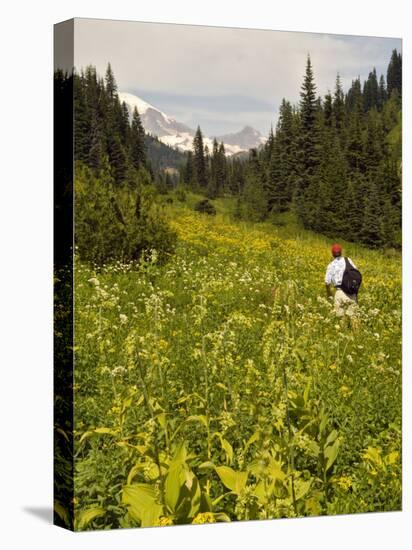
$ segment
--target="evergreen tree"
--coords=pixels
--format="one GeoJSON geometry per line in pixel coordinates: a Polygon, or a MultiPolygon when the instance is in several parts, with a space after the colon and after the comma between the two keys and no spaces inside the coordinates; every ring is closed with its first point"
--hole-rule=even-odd
{"type": "Polygon", "coordinates": [[[117,97],[117,86],[113,72],[110,63],[108,63],[106,71],[105,78],[106,92],[110,102],[114,103],[117,97]]]}
{"type": "Polygon", "coordinates": [[[210,167],[210,174],[207,192],[207,196],[212,199],[217,197],[218,193],[218,176],[217,176],[219,160],[219,146],[215,137],[213,143],[212,153],[210,167]]]}
{"type": "Polygon", "coordinates": [[[363,98],[360,80],[359,76],[358,78],[352,81],[352,84],[346,96],[346,104],[348,112],[358,111],[362,107],[363,103],[363,98]]]}
{"type": "Polygon", "coordinates": [[[348,184],[346,189],[345,202],[345,208],[344,227],[343,231],[346,239],[354,242],[358,241],[363,224],[363,215],[364,209],[363,202],[365,198],[365,185],[364,176],[358,172],[354,172],[348,179],[348,184]]]}
{"type": "Polygon", "coordinates": [[[368,113],[366,131],[366,136],[364,148],[365,162],[365,166],[367,173],[371,175],[376,180],[377,174],[381,172],[381,163],[383,160],[385,144],[385,138],[381,124],[379,115],[375,108],[368,113]]]}
{"type": "Polygon", "coordinates": [[[264,220],[267,214],[267,204],[266,193],[264,187],[264,179],[262,167],[258,157],[256,149],[250,149],[250,156],[245,175],[245,181],[242,195],[241,212],[240,216],[253,221],[260,221],[264,220]]]}
{"type": "Polygon", "coordinates": [[[282,175],[279,146],[279,142],[275,139],[271,152],[271,155],[268,163],[264,189],[266,197],[268,211],[281,212],[284,208],[286,202],[285,191],[285,183],[282,179],[282,175]]]}
{"type": "Polygon", "coordinates": [[[379,82],[378,99],[377,106],[379,111],[382,111],[384,105],[387,100],[387,93],[385,80],[383,75],[381,75],[380,78],[379,82]]]}
{"type": "Polygon", "coordinates": [[[87,124],[76,124],[82,121],[77,119],[76,110],[74,114],[75,122],[75,154],[77,149],[76,142],[81,146],[87,144],[88,150],[82,152],[81,157],[75,156],[76,160],[82,158],[95,170],[100,170],[104,157],[107,153],[107,149],[104,128],[104,122],[102,104],[101,100],[104,89],[98,81],[95,68],[88,65],[78,81],[78,86],[81,86],[83,91],[77,90],[78,95],[82,96],[85,106],[82,114],[87,116],[87,124]],[[84,135],[83,132],[88,132],[88,135],[84,135]]]}
{"type": "Polygon", "coordinates": [[[345,230],[346,198],[347,166],[347,162],[342,148],[337,129],[333,128],[330,129],[326,128],[323,133],[322,148],[323,152],[317,194],[314,198],[317,207],[314,213],[315,221],[313,228],[323,233],[333,235],[341,234],[345,230]]]}
{"type": "Polygon", "coordinates": [[[124,181],[126,175],[127,167],[127,160],[126,153],[125,149],[122,144],[120,138],[118,134],[114,134],[113,136],[109,138],[108,143],[109,160],[113,175],[116,183],[120,183],[124,181]]]}
{"type": "Polygon", "coordinates": [[[305,179],[307,179],[305,187],[310,184],[310,177],[315,174],[319,163],[318,140],[316,121],[317,103],[315,93],[316,88],[310,58],[308,55],[306,68],[306,72],[300,95],[301,95],[300,109],[301,117],[301,135],[302,157],[302,165],[305,179]]]}
{"type": "Polygon", "coordinates": [[[391,96],[392,92],[396,89],[400,97],[402,97],[402,56],[395,48],[392,53],[391,59],[387,71],[387,92],[389,97],[391,96]]]}
{"type": "Polygon", "coordinates": [[[75,158],[84,162],[88,161],[90,145],[91,131],[90,123],[91,123],[89,110],[86,97],[84,90],[85,86],[84,81],[84,75],[82,72],[81,75],[74,75],[74,115],[75,119],[74,124],[74,136],[75,158]]]}
{"type": "Polygon", "coordinates": [[[91,123],[90,142],[90,146],[87,157],[87,162],[90,167],[97,171],[101,169],[105,153],[103,146],[103,131],[102,126],[97,116],[93,116],[91,123]]]}
{"type": "Polygon", "coordinates": [[[275,138],[273,130],[273,125],[271,125],[271,127],[268,138],[264,145],[262,153],[262,159],[265,164],[269,163],[274,145],[275,138]]]}
{"type": "Polygon", "coordinates": [[[365,244],[372,247],[377,247],[383,244],[384,240],[384,230],[382,222],[382,212],[377,188],[372,178],[369,178],[366,188],[362,224],[359,236],[360,240],[365,244]]]}
{"type": "MultiPolygon", "coordinates": [[[[391,95],[388,99],[384,105],[382,112],[382,122],[385,132],[388,133],[395,127],[401,124],[400,111],[400,100],[397,89],[392,91],[391,95]]],[[[401,137],[400,132],[398,137],[401,137]]],[[[401,153],[400,149],[398,153],[401,153]]]]}
{"type": "Polygon", "coordinates": [[[99,101],[99,98],[101,94],[101,90],[97,79],[96,69],[90,65],[85,68],[84,76],[81,80],[84,87],[84,91],[86,96],[86,101],[89,107],[92,108],[97,109],[99,101]]]}
{"type": "Polygon", "coordinates": [[[317,118],[318,106],[315,93],[316,89],[310,57],[308,56],[307,60],[305,78],[301,89],[300,114],[300,173],[299,187],[297,197],[297,207],[298,213],[304,224],[308,224],[307,208],[310,206],[308,198],[311,193],[307,191],[314,182],[319,165],[319,130],[317,122],[317,118]]]}
{"type": "Polygon", "coordinates": [[[298,122],[297,117],[294,113],[291,105],[289,101],[285,101],[281,106],[280,117],[280,133],[279,137],[281,166],[282,172],[282,177],[285,182],[285,195],[286,203],[290,205],[296,186],[298,166],[297,136],[298,122]]]}
{"type": "Polygon", "coordinates": [[[402,181],[400,172],[398,168],[398,160],[396,155],[393,155],[393,151],[389,151],[384,163],[382,170],[382,176],[385,183],[385,194],[394,209],[393,213],[397,220],[399,227],[400,227],[402,204],[402,181]]]}
{"type": "Polygon", "coordinates": [[[353,88],[353,95],[351,99],[353,102],[350,115],[349,116],[349,127],[347,145],[346,154],[349,167],[352,172],[365,172],[365,164],[362,132],[363,114],[362,103],[363,99],[360,93],[360,81],[354,81],[358,83],[353,88]]]}
{"type": "Polygon", "coordinates": [[[140,116],[136,107],[134,107],[132,121],[130,129],[130,135],[129,139],[130,143],[130,156],[132,164],[136,170],[137,169],[145,165],[146,161],[146,157],[145,134],[141,121],[140,116]]]}
{"type": "Polygon", "coordinates": [[[217,177],[217,187],[218,195],[221,195],[224,191],[227,185],[227,163],[225,147],[222,141],[219,146],[218,154],[217,177]]]}
{"type": "Polygon", "coordinates": [[[377,107],[379,100],[379,89],[375,67],[371,73],[370,71],[368,78],[364,84],[363,96],[364,102],[364,111],[366,112],[375,107],[377,107]]]}
{"type": "Polygon", "coordinates": [[[335,85],[335,90],[333,100],[333,114],[335,126],[338,131],[342,130],[344,126],[345,116],[345,108],[344,95],[339,74],[337,74],[335,85]]]}
{"type": "Polygon", "coordinates": [[[210,185],[211,173],[211,156],[208,145],[204,145],[204,151],[205,167],[206,173],[205,177],[206,181],[206,193],[210,185]]]}
{"type": "Polygon", "coordinates": [[[183,170],[183,182],[186,186],[191,187],[193,186],[194,182],[194,166],[193,155],[192,151],[188,151],[187,156],[186,163],[183,170]]]}
{"type": "Polygon", "coordinates": [[[105,136],[111,169],[116,183],[122,183],[126,177],[127,165],[127,160],[126,145],[122,143],[121,134],[122,109],[118,98],[116,81],[110,63],[108,63],[104,82],[100,82],[101,94],[101,107],[103,114],[105,136]]]}
{"type": "Polygon", "coordinates": [[[193,142],[193,153],[194,175],[195,182],[197,186],[201,189],[206,189],[207,185],[207,171],[203,139],[202,133],[199,126],[198,126],[193,142]]]}
{"type": "Polygon", "coordinates": [[[331,127],[333,123],[333,111],[332,96],[330,92],[329,92],[325,95],[324,104],[324,118],[325,124],[327,127],[331,127]]]}
{"type": "Polygon", "coordinates": [[[230,166],[230,170],[228,178],[229,191],[240,199],[244,186],[244,168],[248,163],[236,159],[232,159],[230,166]]]}
{"type": "Polygon", "coordinates": [[[265,187],[269,211],[273,210],[277,212],[282,212],[288,209],[293,195],[296,181],[297,148],[296,147],[296,135],[293,111],[290,102],[283,99],[280,107],[278,123],[277,122],[276,134],[272,139],[270,156],[266,164],[267,165],[265,187]]]}
{"type": "Polygon", "coordinates": [[[391,203],[389,197],[385,197],[382,206],[382,240],[386,246],[394,246],[398,247],[401,243],[401,234],[400,221],[398,217],[398,213],[391,203]]]}
{"type": "Polygon", "coordinates": [[[126,103],[122,101],[119,116],[119,132],[122,144],[128,147],[130,136],[130,129],[129,112],[126,103]]]}

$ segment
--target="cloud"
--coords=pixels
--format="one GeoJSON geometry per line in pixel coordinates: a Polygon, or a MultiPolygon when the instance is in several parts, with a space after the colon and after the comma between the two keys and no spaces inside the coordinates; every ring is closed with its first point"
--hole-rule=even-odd
{"type": "Polygon", "coordinates": [[[346,88],[358,75],[365,79],[375,65],[378,75],[385,72],[393,48],[401,49],[401,39],[366,37],[357,37],[307,33],[183,25],[83,19],[75,19],[75,64],[78,68],[92,63],[102,74],[110,60],[121,91],[142,91],[142,97],[165,109],[170,107],[173,116],[182,111],[188,113],[182,121],[195,120],[196,116],[209,126],[222,126],[221,121],[238,122],[238,128],[248,123],[267,133],[283,96],[297,103],[307,57],[309,53],[313,64],[318,93],[322,95],[334,87],[337,72],[341,74],[342,83],[346,88]],[[149,94],[143,97],[144,90],[149,94]]]}

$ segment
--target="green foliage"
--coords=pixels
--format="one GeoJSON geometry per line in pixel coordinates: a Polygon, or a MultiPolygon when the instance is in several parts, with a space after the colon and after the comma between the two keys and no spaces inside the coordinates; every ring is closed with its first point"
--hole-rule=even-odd
{"type": "Polygon", "coordinates": [[[183,167],[181,172],[182,178],[182,183],[188,187],[195,187],[194,172],[194,168],[193,155],[192,151],[189,151],[186,159],[186,163],[183,167]]]}
{"type": "Polygon", "coordinates": [[[176,198],[178,201],[183,203],[186,202],[187,196],[186,190],[185,190],[184,186],[181,185],[176,188],[175,193],[176,198]]]}
{"type": "Polygon", "coordinates": [[[200,127],[198,127],[193,141],[193,174],[194,182],[195,186],[199,189],[206,189],[208,181],[207,176],[207,169],[206,165],[205,152],[203,142],[203,136],[200,127]]]}
{"type": "Polygon", "coordinates": [[[75,287],[76,410],[75,423],[75,529],[86,529],[162,525],[392,510],[401,508],[401,316],[400,255],[394,251],[390,256],[353,244],[348,251],[365,276],[360,298],[360,324],[357,334],[339,325],[328,302],[319,296],[329,253],[328,241],[293,225],[290,211],[280,214],[286,225],[229,222],[234,200],[216,199],[217,216],[204,216],[192,211],[192,203],[200,198],[187,193],[187,203],[174,202],[167,208],[179,237],[176,252],[166,266],[147,260],[139,265],[116,263],[97,270],[76,258],[75,287]]]}
{"type": "Polygon", "coordinates": [[[294,193],[297,180],[297,165],[298,159],[296,139],[296,125],[291,104],[285,100],[282,100],[276,132],[276,140],[272,134],[266,149],[267,161],[267,172],[265,182],[265,190],[267,197],[267,206],[269,211],[281,212],[285,211],[289,208],[292,197],[294,193]]]}
{"type": "Polygon", "coordinates": [[[364,110],[368,111],[373,108],[376,108],[380,102],[379,93],[379,88],[376,71],[375,67],[371,73],[370,71],[368,78],[365,82],[363,92],[364,106],[364,110]]]}
{"type": "Polygon", "coordinates": [[[76,518],[75,529],[77,531],[85,530],[88,525],[94,520],[106,514],[106,510],[101,507],[94,507],[92,508],[83,509],[76,518]]]}
{"type": "Polygon", "coordinates": [[[205,213],[210,215],[214,215],[216,214],[216,210],[212,203],[210,203],[208,199],[203,199],[195,204],[194,209],[196,211],[201,213],[205,213]]]}
{"type": "Polygon", "coordinates": [[[323,100],[316,96],[316,87],[311,61],[308,56],[299,109],[295,108],[286,100],[282,100],[275,135],[272,130],[265,145],[260,151],[250,152],[248,161],[226,160],[223,146],[214,141],[212,155],[205,151],[201,132],[199,127],[194,140],[194,152],[188,154],[186,164],[181,173],[181,180],[188,187],[202,192],[214,199],[228,192],[237,197],[235,216],[239,219],[262,221],[288,210],[294,210],[305,227],[333,237],[345,238],[372,246],[400,247],[401,199],[401,144],[399,91],[395,87],[389,97],[383,76],[378,80],[375,68],[371,71],[362,88],[359,78],[355,80],[345,96],[338,74],[336,80],[334,94],[328,93],[323,100]],[[369,208],[368,188],[377,189],[376,209],[369,208]],[[366,227],[365,218],[371,222],[370,230],[366,227]]]}
{"type": "Polygon", "coordinates": [[[272,131],[264,147],[258,156],[261,167],[260,172],[253,169],[254,160],[251,156],[244,172],[244,179],[236,213],[237,217],[258,221],[292,209],[305,227],[335,238],[343,238],[373,246],[401,247],[401,138],[399,89],[401,85],[400,58],[395,50],[390,63],[388,77],[391,82],[397,81],[396,85],[386,87],[383,76],[378,80],[375,68],[371,71],[362,88],[359,78],[354,81],[345,96],[338,74],[333,95],[329,91],[323,100],[317,96],[312,64],[308,56],[299,109],[293,109],[289,102],[283,99],[279,111],[279,117],[275,135],[272,131]],[[371,189],[376,195],[375,199],[370,197],[371,189]]]}
{"type": "Polygon", "coordinates": [[[186,155],[175,148],[173,148],[161,142],[156,136],[152,136],[146,133],[144,137],[145,143],[146,155],[155,176],[166,169],[173,169],[177,171],[181,170],[184,165],[186,159],[186,155]]]}
{"type": "Polygon", "coordinates": [[[300,94],[301,95],[300,108],[300,129],[299,140],[301,156],[300,160],[301,164],[301,173],[302,177],[299,192],[304,193],[311,183],[311,178],[315,175],[319,162],[319,125],[317,121],[317,114],[318,108],[315,95],[316,87],[314,80],[314,76],[310,57],[308,56],[306,67],[306,71],[300,94]]]}
{"type": "MultiPolygon", "coordinates": [[[[130,123],[126,106],[119,103],[116,82],[109,64],[104,81],[91,66],[75,77],[75,327],[75,469],[74,529],[163,525],[400,509],[401,502],[400,433],[400,264],[396,250],[385,255],[353,245],[352,252],[364,276],[358,335],[337,324],[328,302],[318,296],[327,257],[327,241],[304,230],[301,225],[331,237],[338,236],[373,247],[400,247],[401,199],[401,57],[394,51],[388,71],[387,85],[372,71],[363,87],[357,78],[345,96],[338,75],[334,93],[318,99],[312,65],[308,57],[299,109],[282,100],[277,128],[260,150],[251,150],[248,159],[226,158],[223,144],[215,143],[209,155],[198,127],[191,152],[184,156],[145,134],[136,110],[130,123]],[[176,188],[178,171],[167,170],[169,161],[180,167],[180,185],[176,188]],[[169,219],[158,203],[165,203],[169,219]]],[[[56,429],[57,453],[71,455],[70,426],[56,429]]],[[[54,512],[65,525],[72,521],[71,509],[57,499],[54,512]]],[[[70,462],[59,461],[58,482],[63,486],[70,477],[70,462]]],[[[56,85],[65,86],[61,74],[56,85]]]]}
{"type": "Polygon", "coordinates": [[[402,96],[402,56],[395,48],[392,53],[391,59],[387,71],[387,91],[389,98],[395,89],[400,96],[402,96]]]}
{"type": "Polygon", "coordinates": [[[263,168],[256,151],[252,149],[250,152],[250,156],[244,177],[244,184],[241,196],[238,217],[252,221],[261,221],[265,219],[268,211],[268,199],[265,190],[265,178],[263,168]]]}
{"type": "Polygon", "coordinates": [[[216,466],[216,472],[224,485],[227,488],[235,494],[239,496],[245,490],[248,476],[248,472],[236,472],[231,468],[227,466],[216,466]]]}
{"type": "Polygon", "coordinates": [[[134,484],[136,485],[125,486],[123,489],[123,498],[122,502],[128,507],[128,512],[132,520],[136,521],[141,527],[150,527],[156,524],[162,514],[163,508],[157,501],[157,494],[154,487],[143,484],[134,484]]]}
{"type": "Polygon", "coordinates": [[[212,199],[213,199],[222,194],[226,185],[227,175],[227,164],[225,150],[223,142],[219,145],[215,137],[213,144],[213,149],[210,161],[210,176],[207,191],[207,196],[212,199]]]}
{"type": "Polygon", "coordinates": [[[366,194],[364,202],[363,221],[360,233],[361,241],[373,247],[376,247],[382,245],[383,230],[382,223],[382,214],[381,205],[379,201],[379,197],[376,186],[373,180],[371,178],[365,188],[366,194]]]}
{"type": "Polygon", "coordinates": [[[126,104],[121,104],[118,96],[116,80],[109,62],[104,79],[98,78],[95,67],[89,66],[83,71],[75,75],[74,94],[74,128],[75,160],[83,162],[98,174],[108,161],[111,169],[111,174],[116,184],[122,184],[129,168],[138,168],[146,166],[145,134],[137,110],[133,112],[131,124],[126,104]]]}
{"type": "Polygon", "coordinates": [[[106,262],[117,260],[125,261],[138,260],[151,250],[156,250],[159,260],[163,261],[174,249],[176,237],[170,228],[162,211],[155,201],[154,189],[150,184],[150,177],[144,169],[129,173],[127,182],[121,187],[115,184],[108,165],[96,175],[92,170],[81,164],[77,164],[75,176],[75,242],[79,255],[84,261],[93,262],[100,265],[106,262]]]}
{"type": "Polygon", "coordinates": [[[139,169],[145,165],[146,157],[145,138],[145,134],[140,118],[139,114],[135,106],[133,114],[130,131],[130,156],[132,164],[135,169],[139,169]]]}
{"type": "Polygon", "coordinates": [[[344,95],[339,74],[338,73],[336,80],[332,107],[333,125],[339,133],[344,128],[345,120],[345,114],[344,95]]]}
{"type": "MultiPolygon", "coordinates": [[[[95,67],[90,66],[74,77],[74,97],[75,107],[74,120],[76,172],[75,177],[75,213],[76,217],[75,244],[82,259],[99,265],[116,260],[126,261],[139,260],[154,249],[159,260],[164,261],[173,251],[176,237],[169,227],[164,214],[157,204],[153,185],[154,171],[146,155],[148,142],[152,151],[155,140],[146,136],[137,109],[133,110],[131,122],[126,105],[120,103],[114,74],[109,63],[104,80],[98,78],[95,67]]],[[[157,171],[157,192],[166,193],[175,185],[169,170],[159,173],[159,165],[155,163],[157,171]]]]}

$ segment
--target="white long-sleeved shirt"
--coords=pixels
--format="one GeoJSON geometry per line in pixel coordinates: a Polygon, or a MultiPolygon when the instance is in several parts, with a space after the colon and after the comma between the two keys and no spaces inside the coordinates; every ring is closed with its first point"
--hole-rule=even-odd
{"type": "MultiPolygon", "coordinates": [[[[346,265],[344,257],[340,256],[341,257],[334,258],[334,260],[330,262],[327,268],[325,278],[325,284],[331,284],[336,287],[341,285],[343,276],[345,269],[346,265]]],[[[356,268],[355,264],[354,264],[350,258],[347,258],[351,265],[356,268]]]]}

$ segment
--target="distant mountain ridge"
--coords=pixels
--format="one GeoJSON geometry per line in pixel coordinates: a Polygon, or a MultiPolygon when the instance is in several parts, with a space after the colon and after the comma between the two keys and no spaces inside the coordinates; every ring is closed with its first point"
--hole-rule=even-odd
{"type": "MultiPolygon", "coordinates": [[[[119,96],[120,101],[125,102],[131,114],[136,106],[144,128],[146,132],[158,137],[160,141],[172,147],[176,147],[182,151],[192,150],[193,138],[195,134],[195,130],[180,122],[134,94],[126,93],[121,92],[119,96]]],[[[254,147],[258,147],[263,144],[266,140],[258,131],[249,126],[245,126],[243,129],[235,133],[229,133],[222,136],[215,136],[219,142],[224,142],[227,155],[231,155],[246,151],[254,147]]],[[[208,137],[204,135],[204,145],[207,145],[210,151],[212,150],[214,136],[208,137]]]]}
{"type": "Polygon", "coordinates": [[[240,131],[236,133],[231,133],[215,137],[219,142],[223,141],[227,145],[239,146],[242,150],[248,150],[255,147],[259,147],[261,145],[266,142],[266,138],[265,138],[256,130],[250,126],[247,125],[240,131]]]}

